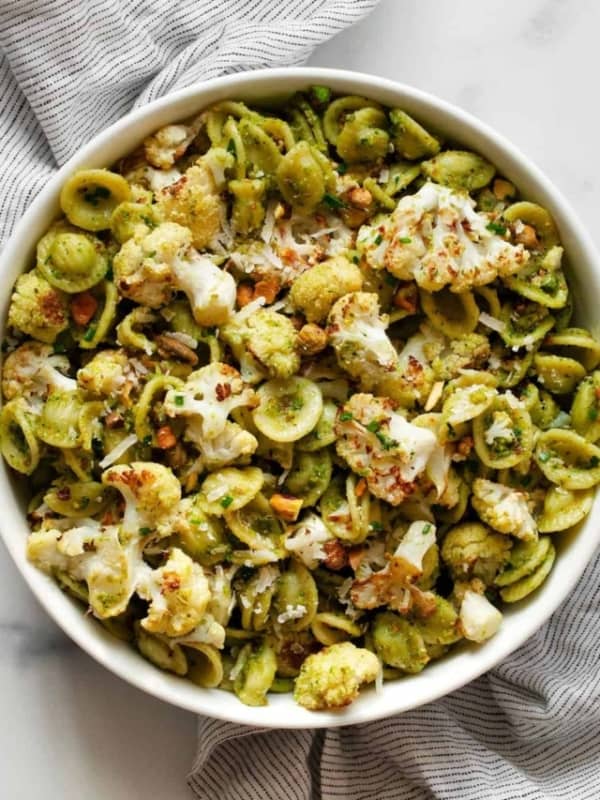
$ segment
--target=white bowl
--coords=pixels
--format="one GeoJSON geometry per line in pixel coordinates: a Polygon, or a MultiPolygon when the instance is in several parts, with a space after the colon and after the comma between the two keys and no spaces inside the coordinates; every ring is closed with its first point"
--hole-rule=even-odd
{"type": "MultiPolygon", "coordinates": [[[[385,684],[381,692],[366,690],[354,704],[339,712],[310,712],[296,705],[289,695],[273,695],[265,708],[245,707],[233,694],[217,690],[207,690],[161,671],[146,661],[130,646],[112,637],[49,579],[25,560],[25,544],[28,528],[24,512],[23,485],[0,463],[1,532],[18,569],[49,614],[73,640],[101,664],[140,689],[184,709],[234,722],[267,727],[308,728],[353,724],[378,719],[428,703],[455,690],[489,670],[525,642],[544,623],[575,586],[600,541],[600,502],[597,498],[591,513],[575,533],[554,536],[560,552],[549,578],[533,596],[507,609],[500,632],[481,646],[466,646],[428,667],[423,673],[385,684]]],[[[0,256],[0,273],[4,276],[0,293],[0,311],[4,320],[12,286],[18,275],[32,264],[36,243],[59,211],[58,198],[63,181],[76,169],[108,166],[135,148],[142,139],[164,124],[181,120],[222,99],[231,98],[249,101],[287,95],[316,83],[328,85],[337,93],[363,94],[388,105],[401,107],[425,123],[465,146],[482,153],[518,186],[524,196],[546,206],[555,217],[572,269],[578,322],[595,330],[598,326],[597,299],[600,295],[600,260],[588,235],[567,202],[545,176],[509,142],[469,114],[441,100],[410,87],[377,77],[343,71],[311,68],[294,68],[259,71],[234,75],[190,87],[134,111],[100,134],[64,165],[30,206],[0,256]]]]}

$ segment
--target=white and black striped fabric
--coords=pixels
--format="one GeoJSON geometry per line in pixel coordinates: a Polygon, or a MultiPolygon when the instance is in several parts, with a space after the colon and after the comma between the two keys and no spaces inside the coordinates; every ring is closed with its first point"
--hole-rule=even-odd
{"type": "MultiPolygon", "coordinates": [[[[437,703],[376,724],[317,731],[266,731],[200,718],[198,752],[188,783],[200,800],[596,800],[600,797],[600,622],[596,616],[600,598],[600,567],[591,564],[570,600],[530,642],[491,673],[437,703]]],[[[187,84],[238,70],[302,63],[315,46],[367,14],[378,0],[39,0],[0,0],[0,242],[8,236],[15,222],[54,170],[88,139],[132,108],[187,84]]]]}

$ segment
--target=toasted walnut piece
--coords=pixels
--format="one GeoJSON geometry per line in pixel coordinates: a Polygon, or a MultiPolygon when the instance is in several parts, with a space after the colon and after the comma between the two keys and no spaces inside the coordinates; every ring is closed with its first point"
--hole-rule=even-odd
{"type": "Polygon", "coordinates": [[[124,424],[124,420],[122,415],[115,411],[111,411],[105,418],[105,423],[107,428],[112,429],[121,428],[124,424]]]}
{"type": "Polygon", "coordinates": [[[326,567],[335,571],[343,569],[348,563],[348,552],[338,539],[334,539],[323,544],[323,550],[326,555],[326,557],[323,562],[326,567]]]}
{"type": "Polygon", "coordinates": [[[328,342],[327,332],[319,326],[313,323],[306,323],[300,330],[298,334],[297,344],[301,354],[309,356],[314,355],[324,350],[328,342]]]}
{"type": "Polygon", "coordinates": [[[287,521],[293,522],[297,519],[303,503],[302,499],[286,494],[276,493],[270,497],[270,505],[278,516],[287,521]]]}
{"type": "Polygon", "coordinates": [[[259,281],[255,284],[254,291],[254,298],[263,297],[267,305],[272,304],[275,300],[281,288],[281,284],[277,277],[270,277],[259,281]]]}
{"type": "Polygon", "coordinates": [[[364,209],[369,207],[373,200],[371,192],[364,188],[360,187],[354,187],[348,191],[347,196],[348,200],[353,206],[364,209]]]}
{"type": "Polygon", "coordinates": [[[535,230],[531,225],[523,225],[515,235],[515,242],[524,246],[529,249],[536,249],[539,247],[540,243],[535,230]]]}
{"type": "Polygon", "coordinates": [[[253,287],[249,282],[243,282],[238,285],[236,293],[236,299],[238,307],[242,308],[247,305],[251,302],[254,296],[254,291],[253,287]]]}
{"type": "Polygon", "coordinates": [[[175,435],[169,425],[166,425],[159,428],[156,435],[157,443],[158,447],[163,450],[168,450],[175,446],[177,442],[175,435]]]}
{"type": "Polygon", "coordinates": [[[508,181],[498,178],[493,182],[493,192],[496,198],[501,201],[507,199],[514,197],[516,193],[515,186],[508,181]]]}
{"type": "Polygon", "coordinates": [[[174,337],[167,334],[160,334],[154,339],[157,346],[157,351],[162,358],[173,358],[188,363],[194,366],[198,363],[198,357],[194,351],[188,346],[174,337]]]}

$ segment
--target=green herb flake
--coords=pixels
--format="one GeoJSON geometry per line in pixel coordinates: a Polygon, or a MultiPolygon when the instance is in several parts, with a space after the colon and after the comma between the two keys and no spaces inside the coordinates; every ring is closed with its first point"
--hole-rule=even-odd
{"type": "Polygon", "coordinates": [[[590,459],[589,464],[589,468],[593,468],[597,467],[600,463],[600,458],[597,456],[592,456],[590,459]]]}
{"type": "Polygon", "coordinates": [[[146,536],[151,533],[152,529],[149,527],[143,527],[139,528],[139,534],[143,536],[146,536]]]}
{"type": "Polygon", "coordinates": [[[220,504],[222,508],[226,509],[233,503],[233,499],[235,499],[230,495],[226,495],[219,500],[220,504]]]}
{"type": "Polygon", "coordinates": [[[315,85],[309,88],[309,99],[312,105],[318,108],[323,107],[329,103],[331,99],[331,89],[325,86],[319,85],[315,85]]]}
{"type": "Polygon", "coordinates": [[[380,522],[376,520],[370,522],[370,529],[374,531],[379,531],[377,532],[383,531],[383,524],[380,522]]]}
{"type": "Polygon", "coordinates": [[[379,245],[382,243],[383,239],[383,238],[382,234],[378,234],[375,238],[374,243],[376,244],[374,245],[379,245]]]}
{"type": "Polygon", "coordinates": [[[347,204],[340,198],[334,195],[327,193],[325,193],[323,197],[323,202],[332,209],[336,210],[339,209],[346,208],[347,204]]]}
{"type": "Polygon", "coordinates": [[[423,535],[427,535],[431,530],[432,526],[430,523],[427,523],[423,528],[422,533],[423,535]]]}
{"type": "Polygon", "coordinates": [[[347,173],[348,167],[346,163],[342,162],[337,165],[336,169],[339,175],[343,175],[347,173]]]}
{"type": "Polygon", "coordinates": [[[353,415],[351,412],[343,411],[340,415],[339,419],[343,422],[353,420],[353,415]]]}
{"type": "Polygon", "coordinates": [[[375,420],[371,420],[366,427],[368,431],[372,433],[376,433],[379,431],[380,427],[380,423],[375,420]]]}
{"type": "Polygon", "coordinates": [[[542,463],[546,463],[551,458],[550,453],[546,452],[541,452],[538,456],[538,460],[542,463]]]}
{"type": "Polygon", "coordinates": [[[142,440],[143,445],[148,446],[152,445],[152,435],[150,434],[145,435],[142,440]]]}
{"type": "Polygon", "coordinates": [[[587,416],[590,421],[596,421],[598,417],[598,409],[594,407],[592,407],[588,409],[587,416]]]}
{"type": "Polygon", "coordinates": [[[501,224],[495,222],[491,222],[486,225],[487,230],[501,236],[505,235],[507,230],[505,226],[501,224]]]}
{"type": "Polygon", "coordinates": [[[83,337],[83,339],[87,342],[91,342],[94,338],[96,334],[97,328],[97,326],[93,325],[89,327],[88,328],[83,337]]]}
{"type": "Polygon", "coordinates": [[[235,156],[237,156],[237,152],[235,143],[233,139],[229,139],[228,143],[226,148],[229,153],[235,156]]]}
{"type": "Polygon", "coordinates": [[[110,190],[103,186],[93,186],[95,187],[83,190],[83,197],[84,201],[97,208],[100,200],[109,198],[111,194],[110,190]]]}
{"type": "Polygon", "coordinates": [[[174,399],[175,403],[176,406],[181,407],[184,405],[185,399],[183,395],[176,395],[174,399]]]}
{"type": "Polygon", "coordinates": [[[376,433],[377,438],[382,445],[385,450],[389,450],[393,448],[398,446],[398,442],[394,439],[391,438],[380,432],[376,433]]]}
{"type": "Polygon", "coordinates": [[[412,243],[412,238],[410,237],[400,237],[399,239],[400,243],[404,244],[408,244],[412,243]]]}

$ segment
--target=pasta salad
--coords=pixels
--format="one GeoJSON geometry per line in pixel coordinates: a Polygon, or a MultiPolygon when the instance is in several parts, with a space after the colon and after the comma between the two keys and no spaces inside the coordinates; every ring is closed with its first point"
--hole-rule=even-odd
{"type": "Polygon", "coordinates": [[[296,702],[311,710],[342,708],[357,698],[361,686],[419,672],[463,641],[482,644],[500,629],[504,605],[521,601],[544,583],[556,559],[554,536],[573,528],[589,513],[600,476],[600,345],[589,331],[571,324],[572,306],[558,231],[549,211],[530,201],[482,155],[458,147],[405,112],[359,96],[335,96],[325,86],[314,86],[274,109],[225,100],[180,123],[164,126],[112,168],[79,170],[64,183],[60,198],[62,214],[38,242],[35,263],[14,284],[3,347],[0,447],[6,461],[30,486],[28,558],[82,604],[112,634],[129,642],[154,665],[205,687],[233,691],[244,704],[264,705],[270,692],[293,692],[296,702]]]}

